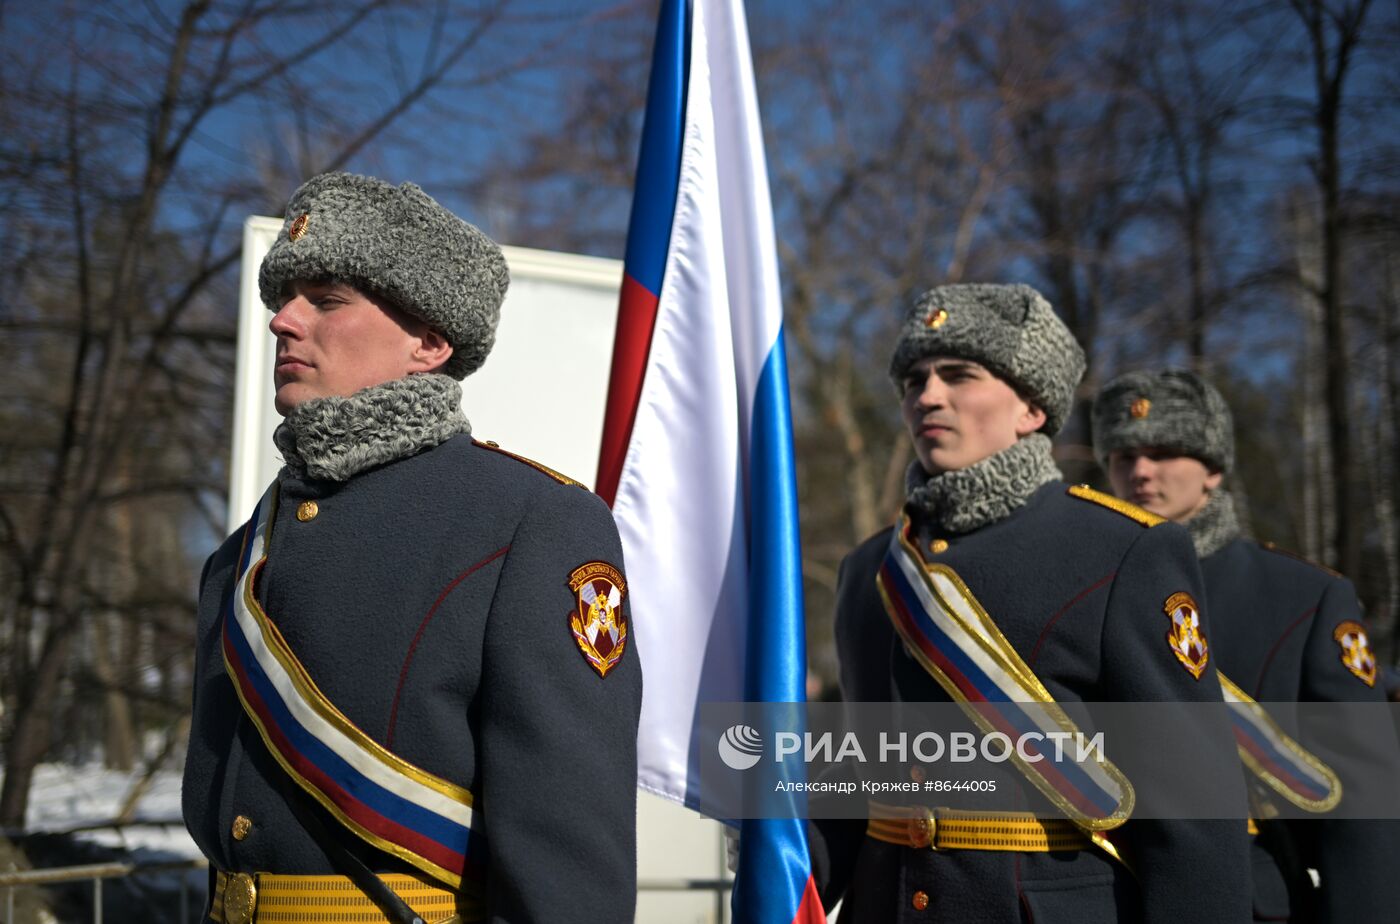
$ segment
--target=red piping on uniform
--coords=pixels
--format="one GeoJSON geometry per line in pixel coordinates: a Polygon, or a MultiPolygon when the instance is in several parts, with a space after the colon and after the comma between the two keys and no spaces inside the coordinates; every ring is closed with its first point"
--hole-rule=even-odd
{"type": "Polygon", "coordinates": [[[1021,882],[1020,859],[1021,854],[1018,852],[1013,854],[1013,875],[1014,885],[1019,904],[1025,915],[1027,924],[1034,924],[1034,914],[1024,893],[1021,882]]]}
{"type": "Polygon", "coordinates": [[[410,665],[422,636],[439,607],[456,586],[473,573],[506,553],[511,548],[509,543],[470,567],[460,574],[447,585],[432,605],[416,631],[402,665],[391,709],[386,735],[386,747],[392,749],[396,726],[397,713],[403,687],[406,681],[410,665]]]}
{"type": "Polygon", "coordinates": [[[1318,609],[1314,607],[1308,610],[1292,623],[1288,627],[1279,637],[1269,651],[1261,667],[1252,695],[1257,698],[1262,687],[1264,677],[1280,647],[1289,634],[1303,622],[1313,616],[1318,609]]]}
{"type": "Polygon", "coordinates": [[[1056,612],[1046,624],[1037,640],[1028,659],[1028,666],[1033,665],[1040,649],[1048,634],[1058,620],[1070,609],[1081,601],[1091,593],[1107,583],[1113,580],[1116,575],[1116,571],[1109,574],[1082,591],[1056,612]]]}

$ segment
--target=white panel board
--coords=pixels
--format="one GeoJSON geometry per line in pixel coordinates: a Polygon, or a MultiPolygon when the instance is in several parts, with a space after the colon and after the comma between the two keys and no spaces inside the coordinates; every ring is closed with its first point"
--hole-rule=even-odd
{"type": "Polygon", "coordinates": [[[504,448],[531,457],[591,487],[596,476],[622,271],[620,261],[512,247],[505,248],[512,280],[502,312],[496,343],[484,366],[463,382],[463,406],[477,438],[495,440],[504,448]]]}

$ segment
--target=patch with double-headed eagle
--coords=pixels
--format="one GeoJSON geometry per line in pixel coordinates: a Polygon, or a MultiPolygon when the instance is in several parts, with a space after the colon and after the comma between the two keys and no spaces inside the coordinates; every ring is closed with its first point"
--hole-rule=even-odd
{"type": "Polygon", "coordinates": [[[1369,687],[1374,687],[1377,674],[1377,662],[1370,646],[1367,632],[1361,624],[1350,619],[1339,624],[1332,635],[1340,647],[1342,664],[1354,675],[1369,687]]]}
{"type": "Polygon", "coordinates": [[[1198,604],[1189,593],[1179,592],[1170,596],[1162,608],[1171,620],[1171,625],[1166,638],[1175,656],[1193,677],[1198,681],[1209,662],[1209,650],[1206,638],[1202,630],[1198,604]]]}
{"type": "Polygon", "coordinates": [[[566,583],[575,596],[576,609],[569,614],[569,625],[575,641],[588,664],[602,678],[619,663],[625,651],[628,629],[622,606],[626,588],[622,573],[611,564],[601,561],[589,561],[573,571],[566,583]]]}

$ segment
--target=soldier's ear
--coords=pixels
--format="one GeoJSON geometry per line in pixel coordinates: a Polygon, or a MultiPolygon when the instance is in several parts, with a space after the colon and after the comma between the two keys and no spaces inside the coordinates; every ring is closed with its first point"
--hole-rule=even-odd
{"type": "Polygon", "coordinates": [[[1210,470],[1205,480],[1205,487],[1207,491],[1214,491],[1220,486],[1223,480],[1224,476],[1223,472],[1218,470],[1210,470]]]}
{"type": "Polygon", "coordinates": [[[1040,430],[1046,422],[1047,416],[1044,410],[1032,403],[1025,401],[1025,410],[1018,418],[1016,424],[1016,434],[1018,438],[1027,436],[1040,430]]]}
{"type": "Polygon", "coordinates": [[[412,351],[410,372],[426,372],[439,371],[453,353],[453,348],[444,335],[435,329],[424,325],[423,329],[417,333],[417,343],[412,351]]]}

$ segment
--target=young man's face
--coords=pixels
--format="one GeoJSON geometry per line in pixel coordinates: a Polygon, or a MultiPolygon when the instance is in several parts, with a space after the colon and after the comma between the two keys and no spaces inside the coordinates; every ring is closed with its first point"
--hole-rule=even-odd
{"type": "Polygon", "coordinates": [[[974,361],[947,357],[927,357],[912,365],[902,380],[902,413],[921,466],[931,475],[964,468],[1012,446],[1020,438],[1038,430],[1047,420],[1044,412],[1027,402],[1006,382],[974,361]]]}
{"type": "Polygon", "coordinates": [[[1154,446],[1112,451],[1109,457],[1109,478],[1116,495],[1160,516],[1181,523],[1187,522],[1205,506],[1210,494],[1222,481],[1222,473],[1212,471],[1198,459],[1154,446]]]}
{"type": "Polygon", "coordinates": [[[361,389],[397,379],[415,372],[431,371],[445,362],[453,350],[443,337],[423,322],[344,283],[314,283],[298,281],[268,327],[278,337],[274,375],[276,409],[284,416],[301,403],[314,398],[349,395],[361,389]]]}

